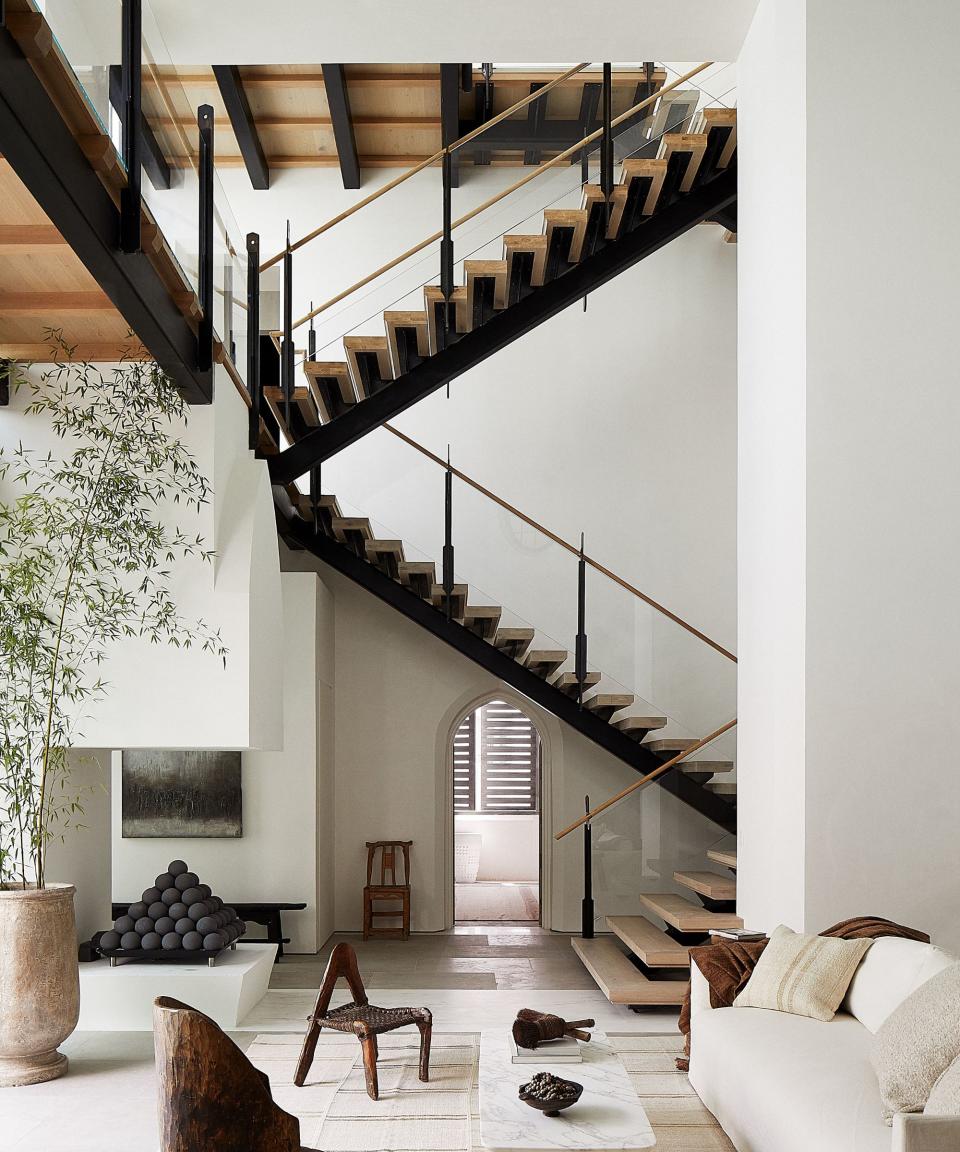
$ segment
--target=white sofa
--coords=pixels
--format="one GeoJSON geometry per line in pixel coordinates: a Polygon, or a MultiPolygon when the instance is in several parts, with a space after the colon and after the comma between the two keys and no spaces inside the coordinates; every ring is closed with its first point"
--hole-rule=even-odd
{"type": "Polygon", "coordinates": [[[839,1013],[829,1022],[755,1008],[710,1008],[708,984],[694,963],[691,967],[691,1052],[689,1080],[703,1102],[716,1117],[739,1152],[960,1152],[960,1118],[897,1114],[892,1129],[882,1119],[878,1080],[869,1059],[873,1033],[909,993],[958,959],[933,946],[894,938],[879,938],[867,951],[839,1013]]]}

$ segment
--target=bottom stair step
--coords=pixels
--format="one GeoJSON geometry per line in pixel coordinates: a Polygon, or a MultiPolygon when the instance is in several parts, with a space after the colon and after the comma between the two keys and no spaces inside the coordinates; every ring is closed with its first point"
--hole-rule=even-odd
{"type": "Polygon", "coordinates": [[[573,937],[570,943],[610,1003],[636,1005],[678,1005],[683,1002],[688,980],[649,980],[637,969],[610,937],[598,937],[587,939],[573,937]]]}
{"type": "Polygon", "coordinates": [[[608,928],[624,942],[633,954],[637,956],[649,967],[686,968],[689,963],[688,947],[680,944],[643,916],[607,916],[606,921],[608,928]]]}

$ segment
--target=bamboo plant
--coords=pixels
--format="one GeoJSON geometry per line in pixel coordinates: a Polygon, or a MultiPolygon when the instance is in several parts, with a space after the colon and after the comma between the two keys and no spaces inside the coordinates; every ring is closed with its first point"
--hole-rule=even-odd
{"type": "Polygon", "coordinates": [[[186,621],[178,612],[171,586],[173,566],[191,556],[209,564],[213,557],[201,536],[188,532],[183,522],[209,499],[209,485],[180,437],[186,425],[187,407],[169,378],[153,362],[129,360],[107,370],[74,361],[58,333],[51,333],[53,366],[38,375],[8,372],[11,391],[28,389],[27,415],[56,436],[56,451],[3,443],[3,415],[0,409],[0,868],[0,884],[44,887],[46,845],[80,823],[83,795],[71,782],[68,755],[91,705],[110,690],[103,669],[110,645],[133,636],[186,649],[198,646],[224,662],[227,654],[218,633],[199,621],[186,621]]]}

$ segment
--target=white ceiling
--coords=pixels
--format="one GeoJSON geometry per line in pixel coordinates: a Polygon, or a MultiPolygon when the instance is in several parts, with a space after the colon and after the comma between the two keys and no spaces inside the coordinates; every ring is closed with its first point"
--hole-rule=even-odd
{"type": "MultiPolygon", "coordinates": [[[[758,0],[559,0],[278,0],[272,5],[256,0],[149,0],[173,60],[179,64],[349,62],[536,61],[654,59],[735,61],[758,0]]],[[[100,8],[103,0],[74,0],[71,6],[100,8]]]]}

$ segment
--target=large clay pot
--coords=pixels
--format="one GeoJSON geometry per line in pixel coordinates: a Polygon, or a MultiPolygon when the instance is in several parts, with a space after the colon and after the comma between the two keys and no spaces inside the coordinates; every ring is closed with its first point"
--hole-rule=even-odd
{"type": "Polygon", "coordinates": [[[67,1070],[67,1058],[56,1049],[75,1030],[79,1015],[79,979],[74,904],[75,887],[67,884],[51,884],[43,889],[0,886],[0,1087],[33,1084],[61,1077],[67,1070]]]}

